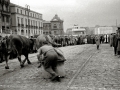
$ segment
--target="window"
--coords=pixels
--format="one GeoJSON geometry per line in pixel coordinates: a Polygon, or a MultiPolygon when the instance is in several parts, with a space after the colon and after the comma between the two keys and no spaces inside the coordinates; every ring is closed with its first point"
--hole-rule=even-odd
{"type": "Polygon", "coordinates": [[[24,30],[21,30],[21,34],[24,35],[24,30]]]}
{"type": "Polygon", "coordinates": [[[28,25],[30,25],[30,19],[28,19],[28,25]]]}
{"type": "Polygon", "coordinates": [[[27,19],[25,19],[25,22],[27,26],[27,19]]]}
{"type": "Polygon", "coordinates": [[[10,7],[6,6],[6,11],[9,12],[9,8],[10,7]]]}
{"type": "Polygon", "coordinates": [[[19,13],[19,9],[17,9],[17,13],[19,13]]]}
{"type": "Polygon", "coordinates": [[[36,17],[37,19],[37,15],[36,13],[36,17]]]}
{"type": "Polygon", "coordinates": [[[32,19],[31,21],[31,26],[32,24],[32,19]]]}
{"type": "Polygon", "coordinates": [[[6,22],[10,23],[9,22],[9,17],[7,15],[6,20],[6,22]]]}
{"type": "Polygon", "coordinates": [[[22,11],[21,9],[21,13],[22,15],[22,11]]]}
{"type": "Polygon", "coordinates": [[[39,28],[40,26],[40,20],[39,22],[39,28]]]}
{"type": "Polygon", "coordinates": [[[54,34],[56,34],[56,31],[54,31],[54,34]]]}
{"type": "Polygon", "coordinates": [[[26,9],[25,11],[25,16],[26,14],[26,9]]]}
{"type": "Polygon", "coordinates": [[[25,11],[25,15],[28,15],[27,12],[28,11],[25,11]]]}
{"type": "Polygon", "coordinates": [[[6,11],[6,7],[7,6],[3,5],[3,11],[6,11]]]}
{"type": "Polygon", "coordinates": [[[2,20],[4,23],[4,16],[2,16],[2,20]]]}
{"type": "Polygon", "coordinates": [[[36,27],[37,25],[37,20],[36,22],[36,27]]]}
{"type": "Polygon", "coordinates": [[[41,21],[41,23],[41,28],[43,25],[41,21]]]}
{"type": "Polygon", "coordinates": [[[29,18],[29,24],[30,26],[31,21],[29,18]]]}
{"type": "Polygon", "coordinates": [[[21,24],[23,24],[23,18],[21,18],[21,24]]]}
{"type": "Polygon", "coordinates": [[[34,18],[34,14],[33,12],[33,16],[34,18]]]}
{"type": "Polygon", "coordinates": [[[57,28],[57,26],[58,25],[54,24],[53,28],[57,28]]]}
{"type": "Polygon", "coordinates": [[[33,26],[35,25],[34,22],[35,23],[33,19],[33,26]]]}
{"type": "Polygon", "coordinates": [[[20,24],[19,19],[19,17],[17,17],[18,24],[20,24]]]}

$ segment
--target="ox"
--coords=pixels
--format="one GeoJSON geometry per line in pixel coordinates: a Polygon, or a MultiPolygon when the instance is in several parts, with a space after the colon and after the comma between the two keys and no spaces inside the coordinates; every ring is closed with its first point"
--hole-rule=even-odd
{"type": "Polygon", "coordinates": [[[39,35],[36,39],[36,46],[38,50],[43,44],[43,42],[47,41],[48,43],[49,44],[50,44],[55,47],[58,47],[62,45],[60,44],[55,43],[53,39],[48,35],[40,34],[42,35],[39,35]]]}
{"type": "Polygon", "coordinates": [[[6,64],[5,69],[9,69],[8,62],[8,58],[9,60],[10,53],[16,53],[17,55],[18,60],[19,60],[21,68],[22,67],[24,67],[24,63],[25,63],[27,59],[27,63],[30,64],[31,64],[30,59],[29,61],[28,55],[30,52],[32,46],[30,45],[33,45],[32,41],[29,39],[23,36],[17,35],[10,35],[8,39],[7,38],[5,44],[6,42],[6,49],[7,53],[6,51],[7,56],[5,56],[5,58],[6,64]],[[25,58],[22,62],[21,59],[21,55],[24,55],[25,57],[25,58]]]}

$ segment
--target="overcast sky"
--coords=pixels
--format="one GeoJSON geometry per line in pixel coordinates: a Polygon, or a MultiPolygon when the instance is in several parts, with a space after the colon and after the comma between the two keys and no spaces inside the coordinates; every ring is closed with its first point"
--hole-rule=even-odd
{"type": "Polygon", "coordinates": [[[12,3],[25,7],[26,4],[29,5],[31,10],[41,13],[43,15],[43,19],[47,21],[50,21],[55,15],[56,13],[63,21],[64,19],[64,30],[66,31],[67,28],[71,28],[74,24],[77,24],[82,27],[87,27],[85,26],[94,27],[96,25],[107,26],[116,25],[116,19],[119,26],[120,22],[120,0],[10,0],[11,2],[12,3]]]}

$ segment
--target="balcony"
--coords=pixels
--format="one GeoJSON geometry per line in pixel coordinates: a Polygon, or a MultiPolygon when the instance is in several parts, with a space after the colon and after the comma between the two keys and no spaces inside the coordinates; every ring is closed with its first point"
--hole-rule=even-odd
{"type": "Polygon", "coordinates": [[[5,15],[9,15],[10,17],[11,13],[7,11],[1,11],[1,14],[5,15]]]}

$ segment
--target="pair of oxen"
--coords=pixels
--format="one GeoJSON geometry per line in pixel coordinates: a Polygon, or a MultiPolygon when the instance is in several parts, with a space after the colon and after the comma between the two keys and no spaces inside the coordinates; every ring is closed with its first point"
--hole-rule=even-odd
{"type": "Polygon", "coordinates": [[[54,46],[59,46],[59,44],[53,43],[53,42],[52,38],[48,35],[44,35],[42,34],[37,37],[35,42],[32,41],[34,40],[24,37],[25,36],[15,35],[11,35],[7,38],[1,41],[0,44],[0,51],[6,62],[5,69],[9,69],[8,62],[9,58],[11,53],[16,53],[17,55],[18,61],[20,62],[20,66],[23,67],[24,67],[24,63],[27,61],[28,64],[31,64],[30,59],[29,61],[28,55],[33,48],[34,44],[38,50],[41,46],[42,46],[44,41],[46,41],[50,44],[54,46]],[[21,55],[24,55],[25,57],[25,58],[22,62],[21,58],[21,55]]]}

